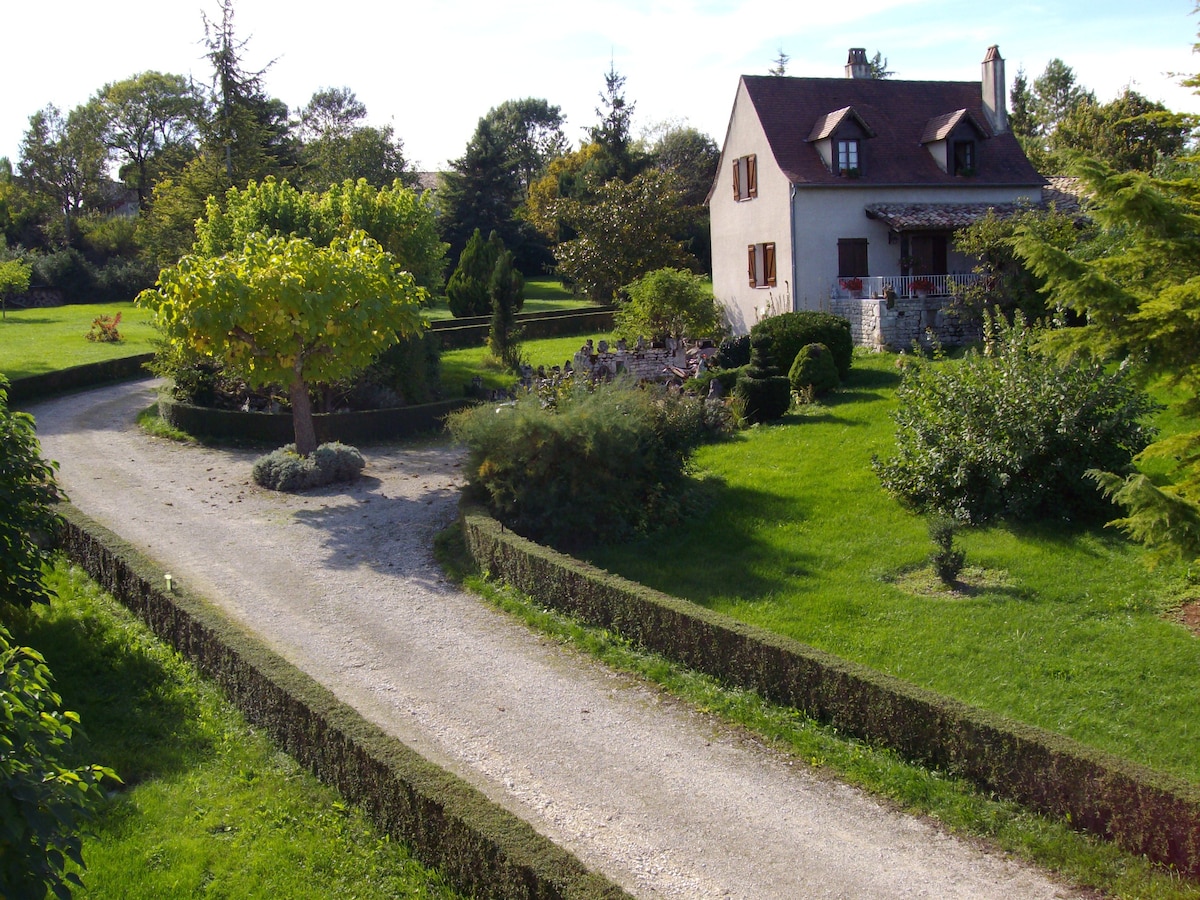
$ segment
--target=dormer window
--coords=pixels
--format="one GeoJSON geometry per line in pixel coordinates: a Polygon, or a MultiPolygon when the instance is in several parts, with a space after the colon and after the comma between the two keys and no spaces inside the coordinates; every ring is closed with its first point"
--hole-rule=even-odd
{"type": "Polygon", "coordinates": [[[835,174],[856,177],[861,173],[860,158],[860,143],[858,139],[838,139],[836,143],[836,163],[835,174]]]}
{"type": "Polygon", "coordinates": [[[976,144],[974,140],[957,140],[953,142],[952,174],[963,176],[975,175],[977,170],[976,153],[976,144]]]}
{"type": "Polygon", "coordinates": [[[754,154],[736,158],[733,163],[733,190],[735,201],[743,201],[757,197],[757,173],[756,158],[754,154]]]}

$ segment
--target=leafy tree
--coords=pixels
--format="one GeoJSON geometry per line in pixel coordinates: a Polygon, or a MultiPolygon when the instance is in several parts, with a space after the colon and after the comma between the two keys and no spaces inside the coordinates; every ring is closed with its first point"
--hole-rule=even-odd
{"type": "Polygon", "coordinates": [[[367,116],[367,108],[348,87],[337,88],[323,88],[314,92],[307,105],[299,111],[300,135],[306,143],[326,137],[347,135],[367,116]]]}
{"type": "Polygon", "coordinates": [[[1033,112],[1033,98],[1024,69],[1019,67],[1009,92],[1009,123],[1010,129],[1024,147],[1033,139],[1036,133],[1036,125],[1033,112]]]}
{"type": "Polygon", "coordinates": [[[30,117],[30,126],[22,140],[19,170],[31,194],[42,199],[46,207],[55,211],[56,219],[43,227],[51,244],[69,245],[75,237],[77,219],[98,204],[104,178],[105,149],[100,139],[100,126],[93,111],[81,106],[64,118],[56,107],[50,105],[30,117]]]}
{"type": "MultiPolygon", "coordinates": [[[[30,282],[31,268],[29,264],[18,258],[5,259],[0,258],[0,310],[6,312],[8,296],[15,294],[22,294],[28,290],[30,282]]],[[[5,249],[4,242],[0,238],[0,257],[3,257],[5,249]]]]}
{"type": "Polygon", "coordinates": [[[124,80],[105,85],[93,98],[103,125],[102,136],[106,149],[115,155],[123,181],[137,192],[140,206],[144,209],[148,206],[154,185],[164,176],[178,172],[196,155],[200,123],[204,121],[207,111],[204,100],[191,81],[182,76],[148,71],[124,80]]]}
{"type": "Polygon", "coordinates": [[[562,130],[566,119],[559,108],[538,97],[505,101],[490,110],[484,118],[490,125],[496,140],[506,147],[510,164],[516,172],[525,196],[536,179],[542,175],[551,161],[568,151],[569,144],[562,130]]]}
{"type": "Polygon", "coordinates": [[[515,313],[523,304],[524,278],[513,266],[513,254],[501,246],[489,282],[489,291],[492,308],[492,319],[490,324],[488,342],[490,353],[510,371],[518,371],[521,362],[518,336],[515,327],[515,313]]]}
{"type": "Polygon", "coordinates": [[[1074,152],[1101,160],[1117,171],[1134,169],[1151,172],[1161,160],[1176,156],[1184,150],[1194,122],[1193,117],[1173,113],[1160,103],[1150,101],[1128,87],[1120,96],[1109,103],[1101,104],[1086,100],[1073,107],[1060,121],[1053,135],[1052,146],[1061,159],[1074,152]]]}
{"type": "Polygon", "coordinates": [[[1052,135],[1062,120],[1083,102],[1094,102],[1094,94],[1077,84],[1075,72],[1059,58],[1050,60],[1042,74],[1033,83],[1033,113],[1040,133],[1045,136],[1052,135]]]}
{"type": "MultiPolygon", "coordinates": [[[[1102,163],[1084,158],[1075,165],[1089,192],[1089,214],[1100,229],[1094,242],[1064,251],[1029,232],[1018,233],[1015,250],[1043,280],[1054,303],[1079,314],[1086,324],[1053,334],[1053,346],[1064,352],[1085,352],[1103,360],[1129,360],[1142,380],[1165,377],[1177,386],[1185,414],[1200,412],[1200,278],[1200,189],[1191,177],[1170,182],[1138,171],[1115,171],[1102,163]]],[[[1162,458],[1174,462],[1173,483],[1157,485],[1136,476],[1127,480],[1119,469],[1107,468],[1116,475],[1104,483],[1130,515],[1116,524],[1165,553],[1196,558],[1195,523],[1200,520],[1200,431],[1160,440],[1144,451],[1143,458],[1162,458]]]]}
{"type": "Polygon", "coordinates": [[[682,203],[687,207],[686,222],[680,235],[687,243],[688,249],[699,258],[703,269],[708,272],[711,268],[711,244],[708,211],[705,201],[715,178],[721,151],[712,138],[691,127],[679,125],[669,127],[662,132],[651,148],[650,157],[656,168],[674,175],[682,196],[682,203]]]}
{"type": "Polygon", "coordinates": [[[323,190],[334,184],[361,179],[376,188],[390,185],[398,179],[409,187],[415,184],[415,177],[403,155],[403,143],[395,137],[391,126],[376,128],[362,124],[368,111],[349,88],[325,88],[314,93],[306,107],[298,111],[302,144],[300,151],[300,180],[302,185],[314,190],[323,190]]]}
{"type": "Polygon", "coordinates": [[[528,198],[520,213],[523,218],[534,226],[539,233],[554,243],[576,236],[563,220],[557,201],[565,199],[580,201],[588,199],[594,195],[593,185],[589,184],[585,173],[594,169],[603,151],[597,143],[586,143],[579,149],[556,158],[549,163],[545,174],[531,185],[528,198]]]}
{"type": "Polygon", "coordinates": [[[622,286],[655,269],[672,266],[692,269],[697,263],[677,237],[687,225],[686,209],[672,174],[652,169],[636,176],[629,184],[615,179],[595,188],[595,199],[589,202],[567,199],[558,200],[554,210],[577,236],[558,245],[554,250],[561,274],[598,300],[613,301],[622,286]]]}
{"type": "Polygon", "coordinates": [[[1089,468],[1128,471],[1134,456],[1150,441],[1153,431],[1141,422],[1155,407],[1134,385],[1127,370],[1107,371],[1102,364],[1076,358],[1057,360],[1037,347],[1038,332],[1019,320],[1010,325],[989,318],[985,323],[985,354],[972,350],[961,361],[910,362],[898,391],[896,455],[873,463],[885,489],[916,510],[944,515],[964,523],[980,524],[1001,516],[1021,520],[1086,517],[1104,511],[1102,498],[1085,476],[1089,468]]]}
{"type": "Polygon", "coordinates": [[[42,459],[32,416],[9,409],[7,394],[8,380],[0,376],[0,475],[0,546],[5,549],[0,555],[0,599],[14,606],[27,608],[36,603],[48,603],[48,595],[41,578],[42,568],[51,558],[51,540],[62,523],[51,507],[59,496],[54,480],[55,465],[42,459]]]}
{"type": "Polygon", "coordinates": [[[663,268],[651,272],[625,286],[622,291],[630,298],[618,310],[616,316],[616,331],[627,339],[648,336],[654,339],[692,337],[721,337],[723,315],[705,278],[688,271],[672,268],[663,268]]]}
{"type": "Polygon", "coordinates": [[[70,898],[70,885],[83,886],[79,874],[66,871],[67,859],[83,869],[79,829],[105,797],[100,786],[104,779],[120,780],[111,769],[100,765],[67,766],[66,761],[79,728],[79,715],[61,708],[62,698],[51,689],[51,675],[43,657],[35,650],[15,644],[9,631],[0,625],[0,708],[5,712],[0,721],[0,852],[0,895],[11,898],[44,898],[49,892],[58,898],[70,898]]]}
{"type": "Polygon", "coordinates": [[[169,346],[182,347],[227,363],[253,387],[285,384],[291,402],[297,452],[305,457],[317,449],[309,386],[343,380],[367,366],[383,350],[423,327],[419,309],[426,295],[409,274],[398,270],[395,259],[361,230],[321,248],[304,238],[250,234],[242,250],[217,257],[189,255],[161,273],[157,288],[138,296],[138,303],[154,309],[156,323],[169,346]]]}

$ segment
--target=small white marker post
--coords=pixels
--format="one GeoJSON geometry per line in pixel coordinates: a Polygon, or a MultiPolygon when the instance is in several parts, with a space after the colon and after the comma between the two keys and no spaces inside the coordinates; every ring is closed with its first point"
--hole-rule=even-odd
{"type": "Polygon", "coordinates": [[[173,592],[173,579],[170,573],[165,574],[166,589],[168,593],[173,592]]]}

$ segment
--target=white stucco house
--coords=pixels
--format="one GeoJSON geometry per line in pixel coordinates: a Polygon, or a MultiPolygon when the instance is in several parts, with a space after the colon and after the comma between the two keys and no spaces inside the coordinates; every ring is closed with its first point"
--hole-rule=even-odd
{"type": "Polygon", "coordinates": [[[744,332],[765,315],[799,309],[825,309],[849,316],[861,343],[881,342],[878,318],[937,309],[938,302],[883,304],[885,293],[907,300],[919,293],[945,297],[955,279],[968,279],[974,262],[953,252],[952,233],[994,208],[1000,213],[1043,201],[1044,180],[1032,167],[1008,127],[1003,59],[995,45],[986,51],[980,82],[939,82],[872,79],[864,48],[851,49],[844,78],[742,77],[739,82],[715,183],[709,195],[714,290],[736,332],[744,332]]]}

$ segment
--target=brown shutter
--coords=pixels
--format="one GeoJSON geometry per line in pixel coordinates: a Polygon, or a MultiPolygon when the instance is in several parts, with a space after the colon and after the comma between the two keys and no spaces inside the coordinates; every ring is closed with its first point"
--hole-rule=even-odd
{"type": "Polygon", "coordinates": [[[763,245],[764,270],[765,282],[769,287],[776,287],[776,268],[775,247],[775,243],[768,243],[763,245]]]}
{"type": "Polygon", "coordinates": [[[733,192],[735,201],[740,200],[741,198],[740,187],[740,159],[733,159],[733,192]]]}
{"type": "Polygon", "coordinates": [[[756,155],[752,154],[747,157],[747,167],[748,195],[751,199],[757,196],[757,176],[756,155]]]}
{"type": "Polygon", "coordinates": [[[748,263],[749,287],[757,287],[756,256],[755,245],[752,244],[748,246],[748,263]]]}

